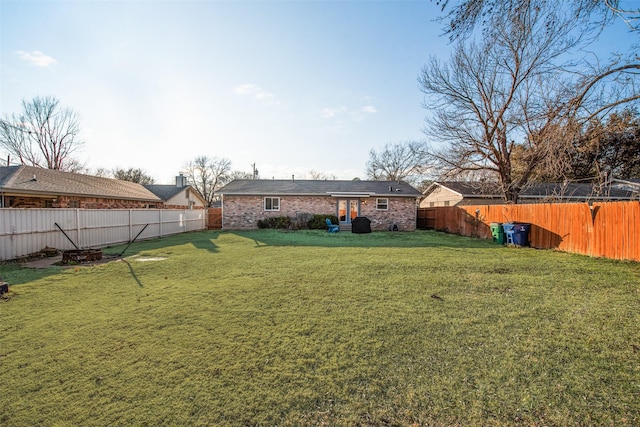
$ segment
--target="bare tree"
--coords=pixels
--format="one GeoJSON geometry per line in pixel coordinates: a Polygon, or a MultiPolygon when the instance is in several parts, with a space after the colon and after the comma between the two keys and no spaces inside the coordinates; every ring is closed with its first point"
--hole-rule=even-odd
{"type": "Polygon", "coordinates": [[[369,159],[366,165],[368,178],[374,180],[401,180],[413,184],[420,182],[427,176],[431,169],[427,156],[427,152],[424,143],[413,141],[390,144],[386,144],[382,151],[378,152],[372,149],[369,154],[369,159]]]}
{"type": "Polygon", "coordinates": [[[113,177],[112,171],[106,168],[102,167],[98,167],[95,171],[92,172],[88,171],[88,174],[90,174],[98,177],[109,178],[113,177]]]}
{"type": "Polygon", "coordinates": [[[231,162],[226,159],[222,159],[210,158],[206,156],[199,156],[187,164],[186,169],[186,176],[189,182],[206,201],[208,206],[212,204],[216,197],[217,190],[225,184],[229,177],[231,162]]]}
{"type": "Polygon", "coordinates": [[[335,180],[337,179],[335,175],[321,172],[314,170],[310,170],[309,173],[310,179],[315,180],[335,180]]]}
{"type": "Polygon", "coordinates": [[[426,132],[435,139],[444,142],[444,147],[429,150],[446,174],[453,175],[478,171],[490,171],[500,183],[506,201],[516,202],[520,192],[531,180],[540,166],[559,169],[566,167],[566,154],[573,138],[571,123],[578,129],[587,119],[638,98],[633,81],[614,86],[606,79],[633,71],[637,64],[626,64],[596,73],[587,73],[577,80],[568,70],[571,64],[560,63],[559,59],[584,42],[580,33],[575,33],[576,16],[568,16],[548,7],[556,2],[541,2],[538,8],[523,7],[504,15],[503,19],[492,17],[492,29],[485,33],[481,44],[459,41],[448,65],[433,58],[424,69],[419,79],[425,98],[425,107],[434,114],[426,119],[426,132]],[[519,149],[519,170],[513,167],[512,154],[519,149]],[[604,93],[617,88],[616,97],[605,98],[604,93]]]}
{"type": "Polygon", "coordinates": [[[255,174],[252,172],[247,172],[238,170],[234,170],[229,173],[227,178],[224,183],[237,179],[258,179],[257,173],[255,174]]]}
{"type": "Polygon", "coordinates": [[[155,182],[154,178],[149,175],[139,168],[130,168],[128,169],[116,168],[112,174],[115,179],[132,182],[144,185],[147,184],[152,184],[155,182]]]}
{"type": "Polygon", "coordinates": [[[0,120],[0,143],[10,155],[16,157],[21,164],[65,171],[77,171],[84,168],[73,155],[84,143],[79,136],[80,132],[79,115],[71,109],[61,107],[60,102],[56,97],[47,97],[37,97],[28,102],[22,100],[23,112],[0,120]]]}
{"type": "Polygon", "coordinates": [[[573,18],[579,28],[588,29],[602,28],[615,17],[622,19],[632,31],[640,31],[640,7],[631,6],[626,8],[620,7],[620,0],[462,0],[458,1],[444,0],[431,0],[441,6],[443,11],[448,10],[440,20],[444,24],[446,33],[452,41],[468,37],[474,29],[481,28],[485,33],[490,33],[496,21],[500,21],[506,16],[519,14],[522,10],[527,9],[551,8],[556,10],[565,9],[573,18]]]}
{"type": "Polygon", "coordinates": [[[606,121],[592,120],[586,128],[577,131],[569,130],[573,137],[573,144],[569,144],[566,166],[562,169],[561,174],[550,174],[547,179],[559,181],[563,179],[592,182],[605,186],[610,178],[633,179],[640,178],[640,117],[636,111],[626,110],[620,113],[613,113],[607,117],[606,121]]]}

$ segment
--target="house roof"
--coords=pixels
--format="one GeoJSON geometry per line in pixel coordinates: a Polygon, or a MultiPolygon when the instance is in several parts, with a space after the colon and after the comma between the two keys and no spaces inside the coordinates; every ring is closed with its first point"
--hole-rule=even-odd
{"type": "Polygon", "coordinates": [[[524,198],[541,198],[552,197],[564,199],[591,200],[627,200],[633,198],[633,192],[612,187],[608,187],[601,189],[591,184],[585,183],[570,183],[566,184],[560,183],[536,183],[522,191],[519,197],[524,198]]]}
{"type": "Polygon", "coordinates": [[[626,185],[632,188],[639,189],[640,189],[640,179],[619,179],[615,178],[611,180],[611,184],[614,185],[626,185]]]}
{"type": "Polygon", "coordinates": [[[143,186],[164,201],[166,201],[173,197],[182,191],[185,187],[178,187],[175,185],[146,184],[145,184],[143,186]]]}
{"type": "Polygon", "coordinates": [[[429,194],[438,187],[443,187],[466,198],[474,197],[493,198],[502,198],[502,194],[498,183],[494,182],[479,182],[445,181],[440,181],[432,183],[425,191],[424,194],[427,195],[429,194]]]}
{"type": "Polygon", "coordinates": [[[183,186],[171,185],[147,184],[143,186],[146,188],[165,202],[169,200],[183,191],[189,189],[191,193],[201,200],[205,204],[207,203],[196,190],[190,185],[183,186]]]}
{"type": "Polygon", "coordinates": [[[140,184],[114,179],[41,168],[23,165],[15,166],[0,167],[0,192],[27,195],[44,195],[57,196],[61,195],[106,198],[110,199],[137,200],[155,202],[162,201],[157,196],[140,184]]]}
{"type": "MultiPolygon", "coordinates": [[[[533,183],[526,188],[520,193],[519,198],[524,199],[533,199],[556,198],[567,200],[573,199],[580,200],[590,199],[593,200],[628,200],[633,198],[633,192],[618,188],[612,187],[608,187],[601,191],[592,184],[584,183],[533,183]]],[[[425,195],[431,193],[437,186],[444,187],[466,198],[502,198],[499,184],[495,182],[471,182],[441,181],[433,183],[425,192],[425,195]]]]}
{"type": "Polygon", "coordinates": [[[231,182],[217,192],[223,195],[245,195],[278,196],[287,195],[308,196],[329,195],[338,197],[342,196],[347,197],[378,197],[382,196],[391,197],[410,197],[414,198],[423,196],[420,192],[406,182],[400,181],[371,181],[349,180],[262,180],[238,179],[231,182]]]}

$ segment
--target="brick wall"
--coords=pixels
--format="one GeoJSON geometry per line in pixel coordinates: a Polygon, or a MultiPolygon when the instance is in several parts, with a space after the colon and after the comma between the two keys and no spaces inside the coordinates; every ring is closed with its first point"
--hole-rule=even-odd
{"type": "MultiPolygon", "coordinates": [[[[258,221],[266,218],[284,216],[293,217],[301,213],[337,215],[337,199],[332,197],[312,196],[308,197],[302,196],[280,196],[280,211],[264,211],[264,196],[241,196],[225,195],[223,201],[223,229],[256,229],[258,221]]],[[[393,224],[397,224],[400,231],[414,231],[416,227],[416,201],[412,198],[389,198],[388,210],[376,210],[376,198],[361,199],[360,210],[360,215],[371,219],[371,230],[378,231],[388,230],[393,224]]]]}
{"type": "Polygon", "coordinates": [[[157,208],[163,208],[163,203],[151,203],[143,201],[136,201],[112,199],[91,198],[60,196],[55,199],[49,198],[11,196],[9,207],[16,208],[71,208],[94,209],[139,209],[152,207],[157,208]]]}
{"type": "Polygon", "coordinates": [[[371,228],[375,231],[380,231],[389,230],[393,224],[397,225],[400,231],[416,231],[416,215],[417,211],[416,200],[412,198],[388,198],[388,210],[376,210],[376,198],[369,199],[362,199],[367,201],[360,204],[360,215],[371,219],[371,228]]]}

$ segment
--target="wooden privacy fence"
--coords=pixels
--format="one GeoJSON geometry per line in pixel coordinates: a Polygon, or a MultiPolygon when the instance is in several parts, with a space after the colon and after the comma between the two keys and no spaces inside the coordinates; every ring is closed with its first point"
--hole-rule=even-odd
{"type": "MultiPolygon", "coordinates": [[[[522,222],[531,224],[529,240],[532,247],[548,249],[552,248],[568,252],[615,259],[640,261],[640,201],[625,202],[579,203],[469,206],[426,208],[418,209],[432,211],[422,213],[424,218],[432,218],[432,227],[425,227],[461,235],[483,238],[492,238],[490,223],[522,222]]],[[[430,222],[425,219],[424,224],[430,222]]]]}
{"type": "Polygon", "coordinates": [[[222,228],[222,208],[207,208],[207,229],[214,229],[218,230],[222,228]]]}
{"type": "Polygon", "coordinates": [[[96,248],[130,241],[148,224],[137,239],[140,240],[205,229],[206,210],[140,209],[123,210],[117,209],[91,210],[85,209],[24,209],[6,208],[0,210],[0,260],[12,259],[31,254],[48,247],[64,250],[74,249],[73,245],[63,234],[55,224],[59,225],[76,245],[82,248],[96,248]]]}

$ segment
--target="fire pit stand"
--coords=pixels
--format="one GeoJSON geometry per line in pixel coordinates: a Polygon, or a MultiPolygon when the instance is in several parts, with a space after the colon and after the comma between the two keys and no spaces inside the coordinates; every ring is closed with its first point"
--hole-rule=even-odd
{"type": "Polygon", "coordinates": [[[77,262],[88,262],[100,260],[102,259],[102,250],[98,249],[82,249],[78,247],[75,243],[60,226],[58,223],[54,223],[56,226],[63,234],[72,244],[76,248],[73,250],[64,250],[63,252],[62,263],[77,262]]]}
{"type": "Polygon", "coordinates": [[[102,251],[99,249],[76,249],[74,250],[67,250],[63,251],[62,258],[62,263],[77,262],[88,262],[100,260],[102,259],[102,251]]]}

